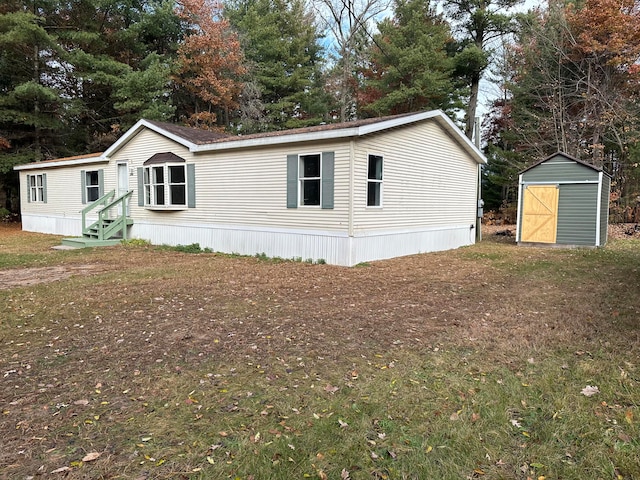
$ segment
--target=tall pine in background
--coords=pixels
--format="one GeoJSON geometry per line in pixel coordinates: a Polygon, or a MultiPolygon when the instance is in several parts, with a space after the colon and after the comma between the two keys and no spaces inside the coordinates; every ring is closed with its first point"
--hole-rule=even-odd
{"type": "Polygon", "coordinates": [[[249,70],[247,84],[241,98],[240,113],[237,123],[238,131],[248,133],[316,125],[325,120],[328,109],[328,96],[324,89],[322,48],[320,44],[320,35],[313,17],[302,0],[235,0],[226,4],[225,11],[233,26],[239,33],[249,70]]]}
{"type": "Polygon", "coordinates": [[[449,26],[430,4],[428,0],[396,0],[394,4],[394,17],[386,19],[378,24],[379,33],[375,35],[370,46],[368,67],[362,72],[363,84],[359,94],[359,111],[361,116],[376,116],[403,113],[431,109],[441,109],[450,113],[461,106],[460,99],[461,91],[457,88],[454,76],[454,59],[449,46],[454,43],[449,26]]]}

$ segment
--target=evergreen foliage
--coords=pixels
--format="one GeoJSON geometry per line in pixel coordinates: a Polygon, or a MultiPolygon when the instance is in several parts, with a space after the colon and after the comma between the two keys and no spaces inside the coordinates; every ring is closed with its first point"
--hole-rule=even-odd
{"type": "Polygon", "coordinates": [[[518,170],[559,150],[602,167],[613,176],[613,187],[621,208],[640,197],[640,109],[637,104],[640,93],[640,18],[636,0],[586,0],[573,4],[553,2],[527,14],[514,15],[510,9],[521,0],[423,0],[394,0],[389,16],[380,17],[387,0],[321,0],[313,12],[304,0],[169,0],[4,0],[0,5],[0,186],[7,191],[7,208],[17,211],[17,177],[12,167],[22,163],[104,150],[141,117],[243,133],[279,130],[358,118],[441,108],[455,119],[465,114],[465,133],[472,135],[481,78],[502,58],[497,74],[504,96],[495,101],[485,123],[485,147],[490,163],[484,174],[486,198],[492,207],[513,200],[518,170]],[[323,34],[332,34],[332,45],[323,34]]]}
{"type": "Polygon", "coordinates": [[[378,25],[379,32],[371,45],[369,66],[362,74],[364,78],[364,84],[359,97],[359,106],[362,114],[368,116],[376,116],[439,108],[450,113],[456,108],[462,107],[459,101],[461,92],[456,86],[453,75],[455,66],[454,59],[449,53],[448,45],[453,41],[448,24],[441,16],[435,13],[428,0],[396,0],[394,5],[395,17],[382,20],[378,25]]]}

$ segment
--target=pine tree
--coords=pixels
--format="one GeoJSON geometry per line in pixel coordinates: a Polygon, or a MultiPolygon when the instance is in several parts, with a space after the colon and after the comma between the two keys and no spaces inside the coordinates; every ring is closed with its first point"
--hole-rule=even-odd
{"type": "Polygon", "coordinates": [[[277,130],[317,124],[325,120],[328,109],[328,100],[322,76],[322,48],[319,43],[319,35],[312,16],[306,10],[302,0],[239,0],[227,5],[225,11],[233,26],[239,33],[245,54],[249,65],[252,88],[250,97],[241,99],[251,101],[256,115],[252,118],[246,116],[239,127],[243,132],[277,130]],[[257,105],[261,106],[258,113],[255,109],[257,105]]]}
{"type": "Polygon", "coordinates": [[[394,18],[384,20],[378,24],[379,33],[375,36],[370,52],[370,65],[362,74],[364,78],[364,85],[359,96],[359,108],[362,116],[395,114],[430,109],[440,109],[450,112],[460,106],[460,94],[455,85],[453,77],[454,69],[454,60],[447,47],[453,41],[448,24],[436,13],[427,0],[395,0],[394,18]]]}

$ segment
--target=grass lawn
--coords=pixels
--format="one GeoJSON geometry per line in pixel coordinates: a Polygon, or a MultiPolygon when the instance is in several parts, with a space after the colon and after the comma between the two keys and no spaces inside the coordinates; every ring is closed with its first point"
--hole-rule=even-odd
{"type": "Polygon", "coordinates": [[[549,249],[516,247],[511,240],[490,236],[478,245],[447,252],[419,255],[349,268],[205,253],[193,254],[143,244],[70,251],[51,250],[60,237],[26,233],[12,226],[0,226],[0,478],[131,479],[545,479],[640,479],[640,240],[612,240],[605,249],[549,249]]]}

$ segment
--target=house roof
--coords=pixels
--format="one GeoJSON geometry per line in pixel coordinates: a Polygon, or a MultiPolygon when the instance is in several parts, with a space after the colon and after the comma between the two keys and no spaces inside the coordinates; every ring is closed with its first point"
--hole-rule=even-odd
{"type": "Polygon", "coordinates": [[[97,163],[104,163],[108,161],[108,158],[103,157],[103,152],[97,152],[93,153],[85,154],[36,162],[15,166],[13,170],[26,170],[53,167],[97,163]]]}
{"type": "Polygon", "coordinates": [[[550,160],[557,156],[561,156],[566,158],[567,160],[572,161],[596,171],[605,173],[606,175],[610,175],[601,168],[576,158],[568,154],[559,151],[549,156],[542,160],[537,162],[523,170],[518,173],[522,174],[550,160]]]}
{"type": "Polygon", "coordinates": [[[313,141],[331,140],[364,136],[425,121],[435,122],[449,134],[467,153],[478,165],[488,162],[483,154],[441,110],[435,110],[426,112],[412,113],[340,123],[329,124],[279,131],[245,135],[233,135],[141,119],[103,153],[86,155],[77,160],[65,159],[58,159],[49,164],[42,162],[15,167],[16,170],[33,169],[44,167],[70,165],[102,161],[106,161],[144,129],[149,129],[184,146],[191,152],[199,153],[246,148],[281,145],[313,141]]]}
{"type": "Polygon", "coordinates": [[[111,156],[124,146],[142,130],[146,128],[175,141],[195,153],[288,144],[302,142],[328,140],[362,136],[423,121],[435,121],[479,164],[486,163],[486,158],[482,153],[441,110],[404,114],[386,117],[366,119],[349,122],[322,125],[279,131],[245,135],[228,135],[142,119],[127,131],[123,136],[104,152],[105,157],[111,156]]]}

